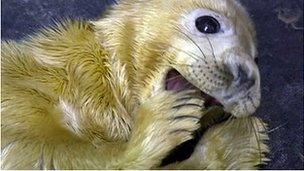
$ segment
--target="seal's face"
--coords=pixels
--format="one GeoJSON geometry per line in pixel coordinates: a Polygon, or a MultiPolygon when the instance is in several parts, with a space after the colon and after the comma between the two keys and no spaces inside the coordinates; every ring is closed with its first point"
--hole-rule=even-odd
{"type": "Polygon", "coordinates": [[[194,5],[181,13],[179,20],[174,25],[174,32],[171,45],[169,49],[171,57],[172,69],[167,76],[166,87],[170,90],[182,90],[189,85],[194,86],[200,90],[205,98],[207,107],[211,105],[222,105],[225,111],[237,117],[246,116],[254,113],[260,102],[260,79],[258,67],[254,61],[256,57],[255,35],[250,21],[242,7],[234,1],[215,1],[209,2],[215,6],[208,5],[208,1],[203,3],[205,6],[194,5]],[[169,75],[175,75],[174,77],[169,75]]]}

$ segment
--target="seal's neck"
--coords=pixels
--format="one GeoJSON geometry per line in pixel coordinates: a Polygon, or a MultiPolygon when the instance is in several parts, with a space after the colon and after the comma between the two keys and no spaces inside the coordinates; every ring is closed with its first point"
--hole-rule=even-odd
{"type": "Polygon", "coordinates": [[[147,35],[146,30],[138,30],[138,27],[134,20],[126,18],[122,20],[116,19],[116,21],[112,19],[105,19],[94,23],[97,38],[110,54],[110,60],[112,63],[119,62],[124,69],[125,75],[128,81],[128,87],[132,92],[133,95],[136,99],[141,100],[150,96],[153,90],[158,87],[154,84],[158,84],[162,76],[169,64],[169,60],[164,57],[167,42],[165,42],[155,34],[147,35]]]}

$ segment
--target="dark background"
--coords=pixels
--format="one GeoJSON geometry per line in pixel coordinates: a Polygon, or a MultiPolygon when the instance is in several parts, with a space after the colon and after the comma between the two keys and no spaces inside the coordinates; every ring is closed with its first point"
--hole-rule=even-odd
{"type": "MultiPolygon", "coordinates": [[[[303,27],[303,0],[240,0],[247,8],[255,23],[259,41],[259,64],[262,80],[262,101],[261,106],[257,112],[260,117],[269,124],[270,129],[269,133],[270,137],[269,143],[271,151],[268,157],[272,160],[263,169],[304,169],[303,144],[303,97],[304,93],[303,88],[303,30],[292,27],[291,23],[295,24],[299,27],[303,27]]],[[[59,20],[63,18],[67,18],[96,19],[113,2],[104,0],[2,0],[1,15],[1,36],[2,40],[13,39],[18,40],[35,31],[39,28],[52,24],[52,20],[59,20]]]]}

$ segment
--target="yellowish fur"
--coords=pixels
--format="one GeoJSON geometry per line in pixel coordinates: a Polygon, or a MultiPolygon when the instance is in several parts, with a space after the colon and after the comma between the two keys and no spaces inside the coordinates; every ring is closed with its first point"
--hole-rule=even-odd
{"type": "MultiPolygon", "coordinates": [[[[162,86],[165,74],[172,67],[187,74],[187,69],[178,63],[186,63],[171,46],[181,41],[183,36],[175,31],[182,14],[197,8],[203,8],[213,10],[228,16],[238,16],[239,39],[244,49],[236,52],[248,51],[252,56],[256,54],[254,30],[243,8],[233,0],[201,0],[177,1],[153,0],[149,1],[125,0],[115,7],[103,18],[97,21],[74,21],[68,20],[56,25],[51,28],[47,28],[20,42],[10,41],[1,43],[2,81],[1,141],[2,169],[146,169],[157,168],[164,157],[178,145],[192,138],[191,133],[200,126],[196,119],[202,116],[201,108],[194,106],[185,106],[178,110],[174,106],[186,103],[182,98],[190,96],[194,93],[189,91],[177,93],[164,90],[162,86]],[[177,120],[179,116],[188,118],[177,120]]],[[[264,162],[267,147],[264,143],[267,137],[263,123],[253,116],[236,119],[211,128],[204,136],[193,154],[188,160],[164,167],[176,169],[250,169],[264,162]],[[204,153],[199,148],[205,148],[204,153]]],[[[205,100],[193,97],[189,102],[202,106],[205,100]]]]}

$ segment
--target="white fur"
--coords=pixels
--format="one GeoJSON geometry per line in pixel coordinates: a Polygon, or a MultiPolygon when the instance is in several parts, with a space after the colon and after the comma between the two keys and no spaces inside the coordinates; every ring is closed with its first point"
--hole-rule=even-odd
{"type": "Polygon", "coordinates": [[[63,113],[63,119],[62,121],[67,128],[73,132],[76,133],[80,132],[81,127],[79,115],[74,107],[66,101],[65,101],[62,99],[59,100],[59,105],[63,113]]]}

